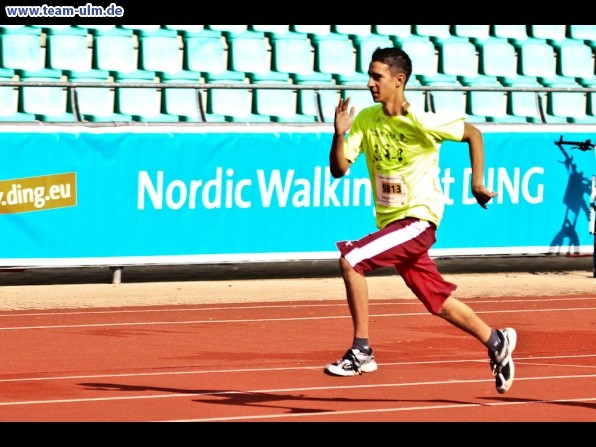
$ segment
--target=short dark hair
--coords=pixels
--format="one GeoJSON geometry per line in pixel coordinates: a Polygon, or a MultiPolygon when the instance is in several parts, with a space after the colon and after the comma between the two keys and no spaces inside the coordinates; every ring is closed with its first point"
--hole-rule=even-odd
{"type": "Polygon", "coordinates": [[[406,75],[406,84],[410,77],[412,72],[412,63],[408,53],[397,47],[393,47],[381,48],[379,47],[373,52],[371,61],[381,62],[388,65],[392,73],[395,74],[402,73],[406,75]]]}

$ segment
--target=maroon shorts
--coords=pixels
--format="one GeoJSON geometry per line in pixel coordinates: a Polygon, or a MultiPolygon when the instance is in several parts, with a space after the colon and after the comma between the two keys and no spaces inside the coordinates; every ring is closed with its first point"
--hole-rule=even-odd
{"type": "Polygon", "coordinates": [[[363,275],[378,268],[393,266],[404,280],[407,285],[424,305],[430,313],[437,314],[445,301],[458,286],[446,281],[439,272],[435,263],[428,254],[430,248],[436,241],[436,227],[431,223],[414,218],[406,218],[392,223],[383,229],[370,234],[356,241],[343,241],[336,243],[341,254],[355,270],[363,275]]]}

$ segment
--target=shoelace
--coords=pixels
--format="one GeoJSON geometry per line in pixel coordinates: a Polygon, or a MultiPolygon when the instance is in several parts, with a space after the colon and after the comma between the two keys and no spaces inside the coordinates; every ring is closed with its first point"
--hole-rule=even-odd
{"type": "Polygon", "coordinates": [[[360,363],[357,358],[353,351],[350,349],[346,354],[345,358],[350,361],[353,367],[353,369],[361,375],[362,373],[360,366],[360,363]]]}

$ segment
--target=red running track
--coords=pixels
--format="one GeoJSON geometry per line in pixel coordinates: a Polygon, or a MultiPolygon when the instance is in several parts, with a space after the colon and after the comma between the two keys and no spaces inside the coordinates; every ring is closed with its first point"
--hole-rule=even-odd
{"type": "Polygon", "coordinates": [[[345,301],[307,301],[268,303],[19,311],[0,311],[0,422],[146,422],[171,421],[218,422],[554,422],[596,422],[596,294],[587,296],[486,298],[465,300],[493,327],[514,326],[519,334],[515,353],[516,379],[510,391],[502,396],[496,392],[485,348],[473,339],[428,313],[417,300],[371,301],[371,339],[379,365],[378,372],[343,378],[324,375],[323,365],[340,357],[351,343],[351,322],[345,301]]]}

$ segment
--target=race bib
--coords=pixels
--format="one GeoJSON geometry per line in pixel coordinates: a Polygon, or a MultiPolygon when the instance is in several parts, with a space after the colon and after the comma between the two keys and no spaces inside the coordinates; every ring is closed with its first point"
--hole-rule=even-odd
{"type": "Polygon", "coordinates": [[[405,183],[402,176],[394,174],[375,174],[376,180],[377,202],[380,205],[389,207],[394,206],[402,206],[406,204],[407,198],[407,192],[405,183]]]}

